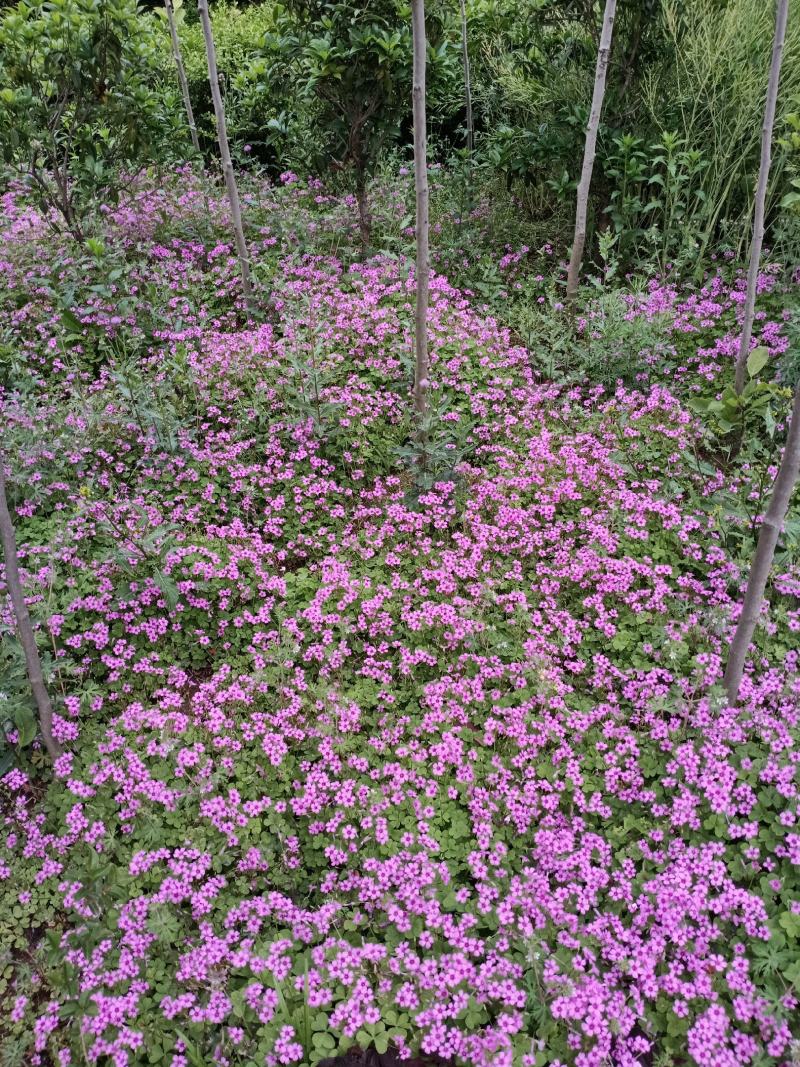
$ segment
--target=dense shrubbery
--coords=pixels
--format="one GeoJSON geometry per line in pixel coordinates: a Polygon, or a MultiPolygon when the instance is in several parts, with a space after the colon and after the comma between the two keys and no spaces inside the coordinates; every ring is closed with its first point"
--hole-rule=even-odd
{"type": "MultiPolygon", "coordinates": [[[[593,191],[593,224],[597,234],[608,228],[619,237],[616,253],[624,267],[675,265],[699,270],[718,245],[742,251],[742,225],[750,206],[758,159],[758,135],[772,15],[758,0],[728,0],[721,16],[712,0],[690,5],[650,0],[620,4],[593,191]],[[718,64],[720,50],[736,59],[718,64]]],[[[212,4],[212,17],[234,152],[240,162],[259,161],[275,176],[288,168],[318,175],[344,170],[363,208],[367,183],[382,152],[407,149],[410,133],[410,28],[401,3],[366,4],[354,24],[352,6],[330,3],[212,4]]],[[[92,190],[116,185],[119,169],[175,154],[175,131],[182,123],[165,20],[124,3],[101,8],[78,0],[65,0],[51,8],[26,2],[3,17],[0,53],[6,122],[2,128],[5,159],[29,174],[40,193],[78,231],[92,190]]],[[[546,0],[531,19],[525,5],[474,0],[468,6],[477,146],[469,168],[484,183],[505,184],[534,232],[568,240],[566,227],[580,159],[596,44],[593,7],[582,0],[546,0]]],[[[463,149],[463,90],[457,12],[441,2],[429,5],[429,109],[437,152],[450,165],[463,149]]],[[[800,90],[800,30],[790,21],[779,109],[780,146],[771,184],[769,228],[785,259],[798,259],[796,224],[787,226],[779,208],[794,180],[791,116],[800,90]]],[[[191,4],[176,9],[189,89],[205,153],[215,155],[214,125],[202,34],[191,4]]]]}
{"type": "MultiPolygon", "coordinates": [[[[771,29],[771,12],[756,0],[729,0],[721,17],[713,0],[689,5],[648,0],[620,4],[594,184],[594,226],[619,234],[618,255],[626,267],[638,264],[663,268],[667,262],[693,269],[719,245],[742,252],[742,223],[749,212],[757,168],[760,116],[771,29]],[[724,65],[717,62],[720,52],[737,57],[724,65]]],[[[234,140],[241,159],[245,146],[276,174],[287,167],[315,175],[352,160],[353,102],[369,89],[385,93],[371,119],[374,128],[358,152],[374,160],[374,147],[406,146],[410,127],[408,24],[397,5],[365,5],[362,19],[380,33],[350,37],[350,8],[335,4],[218,6],[212,11],[234,140]],[[362,69],[361,82],[339,81],[337,71],[343,63],[351,74],[362,69]]],[[[546,1],[531,19],[528,4],[475,0],[467,5],[478,139],[472,168],[507,185],[532,226],[567,241],[558,227],[572,203],[590,94],[597,32],[591,3],[546,1]]],[[[432,127],[442,162],[463,148],[463,90],[455,10],[437,3],[429,5],[431,80],[429,99],[432,127]]],[[[213,152],[213,122],[201,34],[189,11],[180,27],[193,101],[208,151],[213,152]]],[[[785,139],[772,174],[769,221],[772,235],[792,262],[799,256],[795,227],[785,227],[778,205],[791,186],[790,141],[785,139]]],[[[800,31],[790,20],[778,123],[789,136],[788,122],[800,90],[800,31]]],[[[166,30],[162,35],[163,77],[172,78],[166,30]]]]}
{"type": "MultiPolygon", "coordinates": [[[[275,31],[275,7],[268,3],[237,7],[234,3],[220,2],[211,5],[211,15],[219,68],[230,124],[232,147],[240,162],[244,161],[244,146],[255,148],[255,157],[266,164],[280,162],[283,166],[312,167],[316,161],[309,145],[309,135],[313,122],[308,103],[298,91],[291,98],[291,111],[285,111],[286,95],[282,84],[280,93],[270,93],[269,71],[259,60],[265,35],[275,31]]],[[[182,52],[191,98],[203,149],[212,157],[216,155],[216,137],[203,36],[193,3],[177,4],[176,11],[182,52]]],[[[174,64],[164,18],[159,36],[161,76],[165,85],[175,80],[174,64]]]]}

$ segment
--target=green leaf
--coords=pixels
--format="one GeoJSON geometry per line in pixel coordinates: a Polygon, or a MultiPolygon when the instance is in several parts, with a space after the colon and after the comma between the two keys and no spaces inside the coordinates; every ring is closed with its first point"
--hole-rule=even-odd
{"type": "Polygon", "coordinates": [[[776,421],[771,407],[767,406],[764,411],[764,421],[767,432],[770,439],[774,438],[776,427],[776,421]]]}
{"type": "Polygon", "coordinates": [[[795,990],[800,990],[800,961],[794,961],[783,973],[783,978],[791,983],[795,990]]]}
{"type": "Polygon", "coordinates": [[[753,349],[750,353],[747,359],[747,367],[748,375],[752,378],[756,377],[766,365],[769,359],[769,350],[764,346],[760,346],[753,349]]]}
{"type": "Polygon", "coordinates": [[[18,743],[20,747],[26,747],[32,743],[36,736],[38,731],[38,726],[36,718],[32,711],[26,707],[18,706],[14,712],[14,722],[19,735],[18,743]]]}
{"type": "Polygon", "coordinates": [[[785,930],[789,937],[795,939],[800,937],[800,914],[788,911],[784,911],[780,916],[778,921],[781,927],[785,930]]]}
{"type": "Polygon", "coordinates": [[[177,585],[172,578],[161,571],[157,569],[156,574],[156,581],[167,605],[170,610],[174,609],[179,599],[180,595],[177,585]]]}
{"type": "Polygon", "coordinates": [[[63,325],[70,331],[78,333],[82,333],[84,329],[84,325],[70,309],[64,309],[61,314],[61,320],[63,325]]]}
{"type": "MultiPolygon", "coordinates": [[[[800,203],[800,191],[794,191],[786,193],[781,201],[781,207],[785,208],[789,207],[790,208],[800,203]]],[[[800,190],[800,179],[794,178],[791,183],[795,190],[800,190]]]]}
{"type": "Polygon", "coordinates": [[[312,1044],[314,1048],[325,1050],[333,1050],[336,1046],[336,1041],[330,1033],[315,1032],[312,1036],[312,1044]]]}

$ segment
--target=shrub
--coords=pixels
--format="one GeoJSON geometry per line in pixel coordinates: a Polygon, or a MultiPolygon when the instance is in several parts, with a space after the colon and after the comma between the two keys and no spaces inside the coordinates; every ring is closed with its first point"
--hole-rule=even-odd
{"type": "MultiPolygon", "coordinates": [[[[300,132],[308,129],[308,121],[298,93],[293,94],[295,107],[288,112],[282,110],[273,94],[268,91],[268,72],[256,64],[264,35],[275,30],[276,7],[270,3],[258,3],[240,7],[228,0],[220,0],[211,6],[210,12],[232,152],[241,158],[243,147],[249,143],[263,162],[300,163],[314,162],[305,154],[309,139],[300,132]]],[[[203,150],[213,155],[216,151],[216,130],[208,77],[207,60],[202,32],[193,6],[175,3],[175,12],[180,43],[194,115],[203,150]]],[[[165,16],[158,39],[159,58],[163,79],[175,81],[174,66],[165,16]]]]}
{"type": "MultiPolygon", "coordinates": [[[[409,113],[412,58],[412,41],[410,20],[396,0],[380,0],[355,11],[350,4],[320,2],[316,0],[293,0],[278,21],[278,31],[265,38],[266,59],[274,81],[300,85],[318,104],[316,115],[323,154],[335,171],[345,169],[353,175],[362,243],[365,248],[370,241],[371,219],[367,196],[367,182],[376,167],[381,150],[399,140],[402,121],[409,113]]],[[[428,73],[431,84],[457,70],[457,54],[449,39],[438,30],[429,12],[428,26],[430,39],[428,73]]]]}
{"type": "Polygon", "coordinates": [[[122,168],[136,168],[160,155],[169,138],[163,135],[173,113],[170,98],[152,88],[156,65],[153,39],[133,0],[24,0],[0,20],[0,143],[6,164],[27,181],[53,227],[65,227],[78,241],[84,241],[84,216],[100,192],[114,199],[120,188],[122,168]]]}

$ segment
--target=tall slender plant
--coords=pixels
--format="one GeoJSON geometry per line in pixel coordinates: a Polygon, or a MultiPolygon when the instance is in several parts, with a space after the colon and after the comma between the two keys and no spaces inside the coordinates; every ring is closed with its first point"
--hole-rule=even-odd
{"type": "Polygon", "coordinates": [[[420,427],[426,415],[429,367],[427,321],[429,297],[429,198],[427,166],[426,119],[426,56],[427,50],[425,24],[424,0],[412,0],[413,66],[412,95],[415,185],[416,197],[416,275],[414,407],[420,427]]]}
{"type": "Polygon", "coordinates": [[[589,120],[587,128],[582,169],[577,192],[576,221],[568,273],[566,295],[568,303],[573,303],[577,295],[587,229],[587,207],[596,150],[596,144],[603,103],[616,9],[616,0],[606,0],[596,66],[595,79],[589,120]]]}
{"type": "Polygon", "coordinates": [[[724,677],[724,683],[729,700],[732,704],[736,703],[744,670],[745,660],[763,604],[765,591],[777,544],[800,471],[800,381],[795,391],[786,444],[768,507],[761,525],[759,536],[748,579],[741,612],[731,646],[724,677]]]}
{"type": "Polygon", "coordinates": [[[780,72],[788,18],[788,0],[776,0],[776,24],[762,129],[760,166],[755,201],[753,231],[748,272],[746,297],[740,345],[735,367],[735,388],[738,395],[744,388],[746,380],[746,365],[750,347],[754,318],[757,280],[764,234],[765,204],[771,159],[772,137],[780,77],[780,72]]]}
{"type": "MultiPolygon", "coordinates": [[[[708,267],[708,254],[719,238],[747,253],[750,244],[756,171],[758,166],[767,77],[765,70],[776,29],[774,0],[701,0],[659,0],[659,16],[665,53],[673,57],[673,63],[648,65],[642,84],[642,100],[653,122],[662,133],[679,130],[688,149],[702,150],[706,162],[701,185],[703,196],[684,217],[687,231],[698,244],[694,279],[699,281],[708,267]]],[[[800,21],[789,18],[786,32],[777,112],[782,112],[800,92],[800,21]]],[[[782,184],[773,158],[766,200],[766,218],[780,198],[782,184]]]]}
{"type": "Polygon", "coordinates": [[[230,153],[224,107],[220,89],[215,47],[207,0],[198,0],[198,8],[205,44],[210,86],[216,121],[218,139],[224,176],[242,281],[242,287],[246,302],[251,312],[256,308],[247,246],[244,233],[238,189],[230,153]]]}
{"type": "Polygon", "coordinates": [[[173,0],[164,0],[166,15],[170,32],[172,50],[188,123],[192,144],[195,151],[199,156],[201,151],[191,101],[188,82],[183,61],[177,29],[177,22],[173,0]]]}
{"type": "Polygon", "coordinates": [[[460,7],[464,88],[465,115],[466,129],[466,143],[468,154],[472,156],[474,144],[474,130],[470,65],[468,43],[468,30],[465,0],[460,0],[460,7]]]}
{"type": "Polygon", "coordinates": [[[38,712],[39,725],[44,743],[51,758],[55,760],[63,752],[53,735],[53,707],[44,681],[41,662],[30,617],[24,597],[19,571],[15,532],[7,501],[5,473],[5,454],[0,446],[0,541],[2,545],[6,584],[11,602],[19,638],[24,654],[29,682],[38,712]]]}

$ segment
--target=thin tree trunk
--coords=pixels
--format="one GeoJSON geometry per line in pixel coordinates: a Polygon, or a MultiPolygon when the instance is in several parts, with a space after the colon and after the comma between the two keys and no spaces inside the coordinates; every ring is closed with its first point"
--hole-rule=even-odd
{"type": "Polygon", "coordinates": [[[761,610],[766,586],[773,560],[776,546],[800,471],[800,382],[796,388],[785,448],[767,511],[762,522],[748,580],[740,616],[731,646],[724,677],[725,688],[731,705],[736,703],[744,670],[745,660],[761,610]]]}
{"type": "Polygon", "coordinates": [[[19,575],[16,540],[14,529],[7,501],[5,474],[5,454],[0,447],[0,531],[5,569],[5,579],[12,605],[19,638],[25,657],[28,676],[32,692],[37,706],[40,728],[45,745],[52,759],[58,758],[62,751],[53,734],[53,708],[44,682],[39,654],[19,575]]]}
{"type": "Polygon", "coordinates": [[[359,230],[362,253],[366,254],[370,248],[372,219],[369,207],[366,173],[358,169],[356,180],[356,196],[358,212],[359,230]]]}
{"type": "Polygon", "coordinates": [[[164,0],[171,39],[172,49],[190,132],[191,140],[195,151],[199,156],[201,152],[190,96],[189,89],[181,52],[173,4],[173,0],[164,0]]]}
{"type": "Polygon", "coordinates": [[[460,0],[462,43],[465,108],[466,114],[466,139],[468,154],[472,156],[474,144],[474,130],[472,106],[471,80],[468,41],[467,21],[465,0],[460,0]]]}
{"type": "Polygon", "coordinates": [[[576,223],[567,280],[566,297],[568,303],[573,303],[577,295],[586,237],[588,200],[595,156],[597,138],[603,102],[616,8],[616,0],[606,0],[601,34],[597,57],[596,71],[590,115],[587,130],[582,170],[577,192],[576,223]]]}
{"type": "Polygon", "coordinates": [[[237,184],[230,154],[224,108],[220,90],[215,49],[208,7],[208,0],[198,0],[198,7],[205,43],[211,92],[216,119],[218,139],[237,252],[242,278],[242,287],[246,302],[251,311],[255,310],[255,304],[247,246],[245,239],[237,184]]]}
{"type": "Polygon", "coordinates": [[[416,203],[416,277],[414,409],[420,421],[426,414],[429,369],[428,352],[427,317],[429,297],[429,198],[427,168],[426,123],[426,41],[424,0],[412,0],[413,64],[413,83],[412,87],[414,158],[416,203]]]}
{"type": "Polygon", "coordinates": [[[735,388],[738,395],[743,391],[746,379],[746,366],[750,348],[755,308],[756,290],[764,233],[765,204],[771,160],[771,146],[779,84],[781,66],[788,16],[788,0],[776,0],[776,24],[762,130],[760,167],[756,192],[752,244],[751,244],[741,340],[735,368],[735,388]]]}

